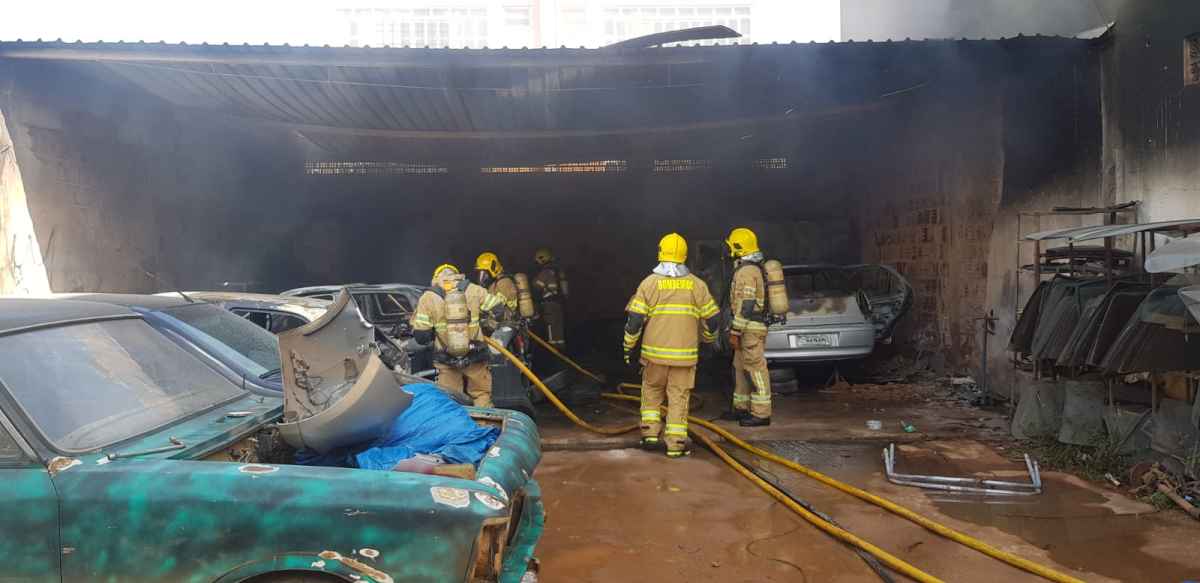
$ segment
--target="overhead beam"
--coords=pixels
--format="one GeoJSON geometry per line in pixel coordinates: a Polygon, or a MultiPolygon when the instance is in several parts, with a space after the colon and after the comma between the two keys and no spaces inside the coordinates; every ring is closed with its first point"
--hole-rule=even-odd
{"type": "Polygon", "coordinates": [[[172,45],[164,43],[104,43],[0,42],[0,58],[96,62],[189,63],[369,67],[408,67],[439,68],[451,65],[471,68],[516,67],[603,66],[702,63],[712,61],[719,51],[753,49],[749,46],[678,47],[636,50],[561,49],[462,49],[319,47],[228,45],[172,45]]]}

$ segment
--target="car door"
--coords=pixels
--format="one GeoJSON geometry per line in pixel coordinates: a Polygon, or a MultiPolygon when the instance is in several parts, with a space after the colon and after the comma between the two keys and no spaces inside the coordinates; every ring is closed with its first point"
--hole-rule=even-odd
{"type": "MultiPolygon", "coordinates": [[[[27,443],[20,438],[6,417],[0,414],[0,483],[2,485],[4,511],[0,521],[0,556],[5,556],[5,564],[0,579],[18,581],[34,580],[49,581],[61,581],[60,557],[74,551],[60,546],[58,499],[48,469],[39,463],[27,443]]],[[[70,471],[72,460],[57,458],[50,463],[54,472],[70,471]]]]}
{"type": "Polygon", "coordinates": [[[876,330],[876,341],[883,343],[890,343],[898,320],[911,308],[913,301],[913,289],[907,280],[895,269],[885,265],[875,264],[849,266],[848,270],[851,275],[851,285],[860,290],[867,303],[866,315],[872,322],[876,330]]]}

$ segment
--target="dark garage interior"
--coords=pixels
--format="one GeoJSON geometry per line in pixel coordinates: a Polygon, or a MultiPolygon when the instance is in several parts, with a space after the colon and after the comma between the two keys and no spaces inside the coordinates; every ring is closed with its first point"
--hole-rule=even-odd
{"type": "Polygon", "coordinates": [[[513,270],[531,269],[533,249],[551,244],[572,277],[576,320],[619,317],[626,296],[653,263],[654,244],[663,233],[677,230],[712,258],[729,227],[745,224],[759,229],[768,253],[787,263],[882,262],[897,266],[915,287],[916,306],[898,333],[906,346],[943,350],[965,364],[977,348],[971,320],[984,310],[990,226],[1001,198],[1052,175],[1095,132],[1096,74],[1090,40],[1034,37],[1002,40],[849,43],[580,50],[454,50],[105,44],[7,43],[0,57],[9,84],[4,104],[54,291],[154,291],[235,285],[257,290],[358,281],[424,282],[441,258],[467,265],[481,249],[494,249],[513,270]]]}

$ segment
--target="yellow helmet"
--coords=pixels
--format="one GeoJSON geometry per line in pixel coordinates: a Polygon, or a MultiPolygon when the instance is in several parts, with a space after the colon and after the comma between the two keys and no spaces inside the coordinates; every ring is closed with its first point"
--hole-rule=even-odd
{"type": "Polygon", "coordinates": [[[670,233],[661,239],[658,246],[658,260],[662,262],[685,263],[687,256],[687,244],[684,238],[680,235],[676,233],[670,233]]]}
{"type": "Polygon", "coordinates": [[[436,285],[441,274],[446,271],[450,271],[454,274],[459,274],[460,272],[458,268],[452,264],[444,263],[435,268],[432,275],[431,283],[436,285]]]}
{"type": "Polygon", "coordinates": [[[545,265],[554,260],[553,254],[549,248],[543,247],[536,250],[534,257],[535,261],[538,265],[545,265]]]}
{"type": "Polygon", "coordinates": [[[754,232],[747,228],[740,227],[732,230],[725,242],[729,248],[731,257],[740,258],[759,251],[757,238],[754,232]]]}
{"type": "Polygon", "coordinates": [[[484,271],[488,273],[494,278],[499,276],[503,270],[502,265],[496,254],[489,251],[480,254],[476,259],[475,268],[478,271],[484,271]]]}

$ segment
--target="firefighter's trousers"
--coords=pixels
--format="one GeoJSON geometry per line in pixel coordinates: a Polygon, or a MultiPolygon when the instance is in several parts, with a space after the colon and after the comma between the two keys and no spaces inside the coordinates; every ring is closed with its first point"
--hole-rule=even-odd
{"type": "Polygon", "coordinates": [[[565,348],[565,317],[563,305],[557,301],[547,301],[541,304],[541,313],[545,328],[545,340],[557,349],[561,351],[565,348]]]}
{"type": "Polygon", "coordinates": [[[687,441],[689,398],[694,385],[696,365],[682,366],[670,366],[643,361],[643,373],[640,411],[641,415],[641,429],[643,437],[656,438],[661,433],[669,451],[684,451],[687,441]],[[665,431],[660,409],[665,396],[667,403],[667,411],[665,423],[665,431]]]}
{"type": "Polygon", "coordinates": [[[733,361],[735,383],[733,399],[733,409],[740,411],[749,411],[753,417],[769,418],[772,412],[770,378],[764,354],[766,333],[762,331],[745,331],[741,334],[740,347],[734,354],[733,361]]]}
{"type": "Polygon", "coordinates": [[[466,393],[472,400],[475,407],[493,407],[492,396],[492,375],[486,360],[472,363],[460,369],[446,364],[435,363],[435,367],[438,372],[438,379],[437,384],[451,392],[466,393]]]}

